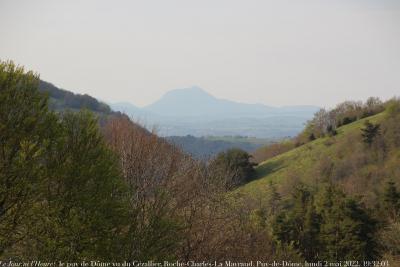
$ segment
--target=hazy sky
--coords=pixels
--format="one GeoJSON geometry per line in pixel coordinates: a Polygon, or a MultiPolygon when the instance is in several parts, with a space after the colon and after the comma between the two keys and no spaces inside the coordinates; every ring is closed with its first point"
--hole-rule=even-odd
{"type": "Polygon", "coordinates": [[[40,73],[42,79],[74,92],[86,93],[107,101],[128,101],[140,106],[148,104],[157,99],[168,90],[196,85],[218,97],[245,102],[275,105],[312,104],[326,107],[347,99],[364,99],[371,95],[386,98],[400,94],[400,1],[396,0],[274,0],[146,0],[140,1],[58,0],[0,0],[0,60],[10,59],[40,73]]]}

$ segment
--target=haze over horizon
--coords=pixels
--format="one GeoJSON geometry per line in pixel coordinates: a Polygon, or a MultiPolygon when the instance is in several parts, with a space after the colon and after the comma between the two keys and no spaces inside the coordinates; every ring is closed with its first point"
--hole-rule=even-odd
{"type": "Polygon", "coordinates": [[[124,1],[52,1],[48,0],[28,1],[1,0],[0,5],[0,60],[10,59],[39,73],[43,79],[63,88],[79,93],[85,93],[109,102],[130,102],[139,106],[150,105],[171,89],[199,86],[215,97],[246,103],[260,103],[271,106],[305,105],[330,106],[345,100],[363,100],[370,96],[377,96],[386,99],[400,93],[400,2],[392,0],[349,0],[327,1],[252,0],[248,1],[224,0],[185,1],[181,0],[124,1]]]}
{"type": "Polygon", "coordinates": [[[152,102],[144,105],[137,105],[132,101],[126,100],[111,102],[106,100],[98,99],[112,106],[118,104],[128,104],[133,106],[137,108],[144,109],[157,103],[163,100],[170,95],[175,95],[180,92],[184,93],[188,99],[186,99],[192,101],[197,99],[195,97],[191,99],[189,98],[193,97],[193,91],[197,91],[204,95],[206,95],[211,98],[218,100],[231,102],[239,104],[262,105],[266,107],[271,107],[275,108],[284,107],[297,107],[295,106],[304,107],[310,106],[314,107],[318,107],[320,106],[303,104],[295,105],[268,105],[263,103],[257,102],[251,102],[247,103],[243,101],[237,100],[232,100],[227,97],[216,97],[205,89],[195,85],[183,88],[176,88],[165,92],[152,102]]]}

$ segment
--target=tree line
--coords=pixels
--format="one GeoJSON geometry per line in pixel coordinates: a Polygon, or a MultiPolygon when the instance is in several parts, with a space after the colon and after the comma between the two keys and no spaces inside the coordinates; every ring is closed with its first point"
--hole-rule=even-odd
{"type": "Polygon", "coordinates": [[[50,109],[57,110],[73,109],[78,110],[84,108],[88,109],[97,113],[106,114],[110,114],[112,112],[109,106],[86,94],[75,94],[71,92],[58,88],[52,84],[39,79],[39,91],[46,93],[50,97],[49,102],[50,109]]]}

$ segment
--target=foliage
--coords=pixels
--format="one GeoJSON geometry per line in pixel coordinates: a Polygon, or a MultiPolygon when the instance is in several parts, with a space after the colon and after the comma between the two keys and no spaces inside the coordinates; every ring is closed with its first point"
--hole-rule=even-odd
{"type": "Polygon", "coordinates": [[[1,104],[0,119],[1,154],[0,159],[1,202],[0,231],[0,256],[16,256],[22,258],[59,259],[78,260],[90,257],[101,258],[107,253],[111,259],[118,250],[115,240],[119,235],[115,233],[122,226],[121,221],[124,217],[125,203],[124,189],[115,158],[102,140],[96,120],[88,113],[67,113],[60,117],[48,110],[46,97],[37,90],[39,80],[37,76],[10,62],[0,64],[0,100],[1,104]]]}
{"type": "Polygon", "coordinates": [[[307,123],[304,131],[297,136],[296,143],[300,145],[328,135],[333,136],[337,134],[336,128],[348,124],[366,117],[381,113],[385,108],[384,103],[379,98],[373,97],[369,97],[365,103],[353,101],[346,101],[337,105],[335,108],[330,110],[322,109],[315,113],[314,118],[307,123]]]}
{"type": "Polygon", "coordinates": [[[128,185],[129,213],[129,222],[126,226],[126,232],[121,246],[124,258],[148,260],[146,259],[156,259],[163,260],[171,258],[176,252],[178,243],[181,239],[181,230],[182,226],[178,214],[174,211],[175,207],[173,203],[180,195],[175,187],[180,170],[180,164],[185,158],[177,149],[162,139],[133,123],[126,117],[117,117],[108,121],[103,129],[106,141],[117,156],[124,181],[128,185]]]}
{"type": "Polygon", "coordinates": [[[273,231],[279,240],[287,244],[293,244],[301,252],[305,259],[310,260],[315,260],[318,254],[320,245],[319,243],[318,236],[320,225],[320,216],[316,213],[312,195],[310,191],[302,185],[295,188],[292,198],[280,212],[277,216],[273,224],[273,231]]]}
{"type": "Polygon", "coordinates": [[[389,181],[386,186],[383,196],[384,206],[389,214],[391,219],[393,220],[397,220],[397,219],[400,215],[400,193],[397,189],[396,185],[394,181],[389,181]]]}
{"type": "Polygon", "coordinates": [[[385,107],[386,111],[388,117],[394,117],[400,114],[400,101],[398,98],[395,98],[391,99],[385,103],[385,107]]]}
{"type": "Polygon", "coordinates": [[[118,236],[127,215],[126,208],[125,187],[120,175],[116,159],[106,146],[99,131],[97,122],[91,114],[87,112],[72,113],[68,112],[60,118],[59,127],[60,131],[53,149],[48,155],[47,190],[43,192],[43,200],[37,204],[36,209],[40,214],[34,227],[30,228],[28,256],[44,259],[79,260],[90,258],[108,259],[115,258],[118,252],[118,236]]]}
{"type": "Polygon", "coordinates": [[[359,202],[352,198],[347,197],[339,190],[330,184],[323,191],[318,204],[322,219],[321,228],[321,241],[323,249],[321,252],[321,257],[332,261],[347,259],[363,260],[367,259],[372,260],[377,258],[375,234],[377,227],[376,223],[367,212],[364,210],[359,202]]]}
{"type": "MultiPolygon", "coordinates": [[[[307,248],[305,238],[306,221],[310,224],[315,223],[313,230],[320,229],[314,242],[319,244],[317,255],[319,259],[333,259],[354,258],[360,259],[385,257],[395,260],[400,256],[396,247],[395,232],[398,222],[397,196],[400,173],[398,166],[400,158],[399,150],[400,146],[400,109],[392,108],[390,114],[386,111],[337,128],[337,135],[321,137],[269,159],[259,165],[256,169],[258,179],[247,184],[236,191],[238,195],[253,196],[254,202],[261,201],[263,194],[267,194],[266,203],[271,196],[271,192],[265,188],[272,181],[277,187],[283,202],[278,206],[282,207],[277,216],[267,216],[266,221],[274,220],[274,232],[278,239],[287,244],[291,244],[307,258],[313,258],[312,247],[307,248]],[[375,135],[370,146],[366,146],[360,133],[367,120],[374,126],[379,125],[379,134],[375,135]],[[300,183],[304,185],[308,193],[294,195],[293,188],[299,190],[300,183]],[[299,196],[308,194],[307,200],[302,205],[299,196]],[[338,233],[339,240],[331,233],[338,233]],[[307,210],[311,216],[306,220],[307,210]],[[314,205],[315,209],[307,208],[314,205]],[[348,235],[349,239],[341,238],[348,235]],[[327,193],[332,190],[331,196],[327,193]]],[[[397,100],[389,100],[391,106],[397,106],[397,100]]]]}
{"type": "Polygon", "coordinates": [[[398,257],[400,254],[400,222],[395,222],[389,224],[382,229],[379,236],[380,244],[384,249],[385,252],[389,255],[394,255],[398,257]]]}
{"type": "Polygon", "coordinates": [[[0,254],[19,240],[27,233],[24,225],[28,223],[32,215],[31,210],[34,204],[38,199],[38,195],[40,188],[43,184],[46,167],[45,157],[50,148],[53,133],[52,127],[55,123],[55,118],[47,109],[47,99],[36,90],[38,83],[38,76],[31,72],[24,72],[24,68],[16,66],[11,62],[0,62],[0,183],[0,254]]]}
{"type": "Polygon", "coordinates": [[[214,173],[217,176],[221,174],[228,174],[228,177],[225,178],[227,188],[234,187],[240,185],[249,181],[253,178],[254,172],[254,166],[257,164],[250,162],[251,155],[244,151],[239,149],[231,149],[223,153],[218,154],[210,163],[210,168],[214,173]]]}
{"type": "MultiPolygon", "coordinates": [[[[114,114],[101,131],[95,117],[89,111],[54,113],[48,110],[46,97],[37,90],[37,77],[10,63],[4,63],[0,72],[1,82],[0,98],[2,106],[0,115],[1,163],[0,256],[4,258],[76,261],[92,259],[107,261],[114,260],[149,260],[222,258],[230,255],[243,259],[250,257],[265,257],[275,252],[283,258],[293,252],[287,246],[277,246],[270,236],[259,233],[249,225],[242,227],[248,218],[238,216],[225,200],[225,190],[219,181],[213,178],[207,167],[193,160],[162,139],[131,122],[127,117],[114,114]],[[243,240],[241,249],[226,244],[237,244],[243,240]],[[257,250],[250,249],[255,242],[259,245],[257,250]],[[214,214],[225,214],[218,220],[214,214]],[[233,254],[229,254],[226,250],[231,250],[233,254]]],[[[249,171],[241,163],[240,158],[233,157],[242,171],[249,171]]]]}
{"type": "Polygon", "coordinates": [[[52,113],[48,108],[48,98],[38,91],[38,77],[9,62],[0,64],[0,245],[0,258],[78,261],[92,259],[107,261],[116,260],[219,260],[246,261],[254,259],[265,260],[291,260],[301,262],[305,260],[374,260],[382,255],[394,259],[400,257],[398,247],[399,181],[400,115],[399,102],[396,98],[384,104],[372,97],[365,104],[347,103],[337,107],[335,112],[322,110],[315,120],[306,127],[304,134],[307,144],[296,147],[295,141],[269,147],[264,154],[268,159],[258,166],[255,173],[249,154],[235,148],[219,155],[208,165],[195,160],[161,138],[118,114],[109,114],[99,129],[99,122],[90,111],[52,113]],[[380,125],[380,134],[374,134],[370,146],[366,147],[360,129],[370,132],[363,124],[368,119],[373,126],[380,125]],[[386,106],[386,112],[361,119],[377,112],[386,106]],[[226,189],[248,183],[231,192],[226,189]],[[261,179],[250,181],[254,176],[261,179]]]}
{"type": "Polygon", "coordinates": [[[364,124],[365,128],[361,129],[362,132],[363,142],[370,146],[372,144],[376,137],[379,133],[380,125],[378,124],[375,125],[366,120],[364,124]]]}
{"type": "Polygon", "coordinates": [[[73,93],[59,88],[50,83],[40,80],[39,83],[39,91],[47,94],[50,98],[50,108],[57,110],[62,110],[69,109],[78,110],[84,108],[91,110],[95,112],[106,114],[110,114],[111,110],[109,106],[86,94],[82,95],[73,93]]]}
{"type": "Polygon", "coordinates": [[[338,261],[348,259],[360,260],[367,259],[377,259],[377,255],[374,237],[376,230],[376,223],[362,208],[358,202],[353,199],[346,197],[343,192],[331,185],[329,185],[315,193],[301,185],[295,189],[294,194],[290,201],[277,217],[274,223],[273,229],[278,239],[288,244],[293,243],[302,254],[307,261],[314,261],[320,259],[332,261],[338,261]]]}

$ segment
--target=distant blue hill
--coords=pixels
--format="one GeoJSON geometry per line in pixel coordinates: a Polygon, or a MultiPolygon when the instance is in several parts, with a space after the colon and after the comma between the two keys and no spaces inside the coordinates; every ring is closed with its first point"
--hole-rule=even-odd
{"type": "Polygon", "coordinates": [[[237,135],[252,136],[265,138],[278,138],[292,136],[296,134],[302,130],[306,121],[311,118],[319,108],[315,106],[296,106],[274,107],[261,104],[251,104],[241,103],[223,99],[219,99],[211,95],[204,90],[198,87],[189,87],[191,88],[178,89],[170,91],[165,94],[157,101],[147,106],[141,108],[129,103],[122,103],[110,104],[113,110],[124,112],[137,120],[142,121],[151,126],[157,126],[160,135],[167,136],[182,136],[191,135],[195,136],[214,135],[237,135]]]}
{"type": "Polygon", "coordinates": [[[110,104],[113,110],[122,112],[128,114],[135,114],[140,113],[142,112],[140,108],[136,106],[131,103],[127,102],[120,102],[116,103],[110,104]]]}
{"type": "Polygon", "coordinates": [[[193,87],[189,88],[172,90],[168,92],[157,101],[154,103],[145,107],[144,110],[153,113],[166,116],[183,117],[204,117],[204,116],[213,118],[246,116],[253,117],[259,117],[275,115],[304,115],[308,117],[318,110],[318,107],[308,106],[282,107],[284,108],[271,107],[261,104],[251,104],[241,103],[223,99],[219,99],[209,94],[199,87],[193,87]]]}

